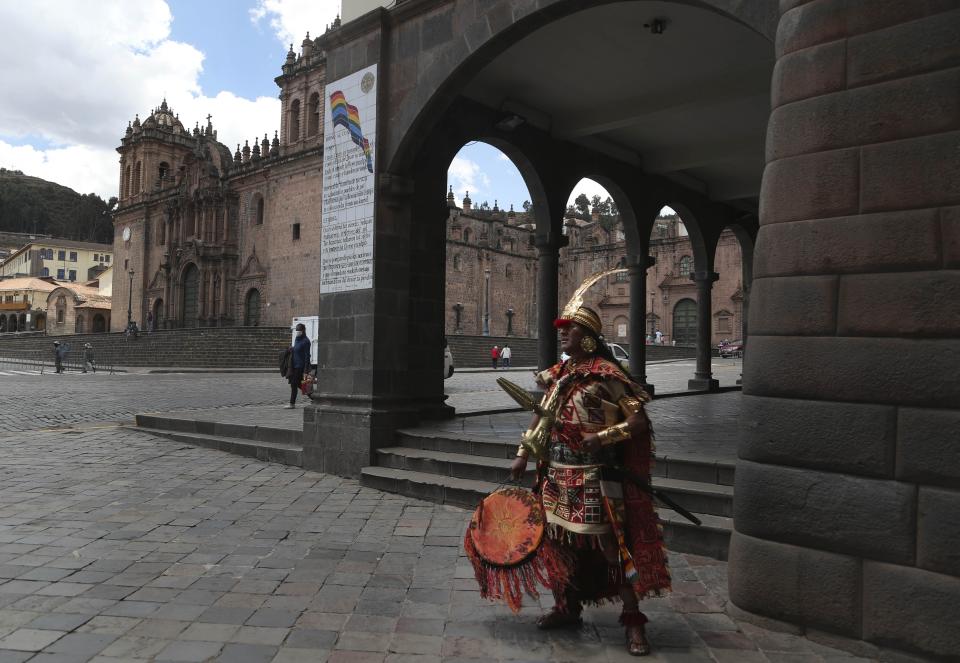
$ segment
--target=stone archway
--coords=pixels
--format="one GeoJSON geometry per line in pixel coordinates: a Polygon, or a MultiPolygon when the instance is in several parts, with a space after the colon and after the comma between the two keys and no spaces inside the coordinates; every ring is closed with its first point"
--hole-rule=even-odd
{"type": "Polygon", "coordinates": [[[153,330],[162,329],[163,311],[163,298],[157,298],[154,302],[152,309],[153,317],[152,326],[153,324],[153,330]]]}
{"type": "Polygon", "coordinates": [[[103,314],[98,313],[93,316],[91,331],[94,333],[104,333],[107,329],[107,320],[103,314]]]}

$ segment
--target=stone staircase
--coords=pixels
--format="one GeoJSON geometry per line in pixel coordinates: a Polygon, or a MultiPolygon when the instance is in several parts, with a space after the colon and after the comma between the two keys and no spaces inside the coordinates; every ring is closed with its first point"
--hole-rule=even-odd
{"type": "Polygon", "coordinates": [[[287,327],[211,327],[203,328],[167,330],[141,334],[137,339],[128,338],[124,333],[80,334],[59,336],[0,337],[0,353],[41,352],[52,358],[52,344],[55,339],[71,345],[71,358],[75,360],[80,356],[84,342],[92,344],[97,359],[101,364],[127,367],[240,368],[276,368],[279,352],[290,344],[291,334],[287,327]]]}
{"type": "Polygon", "coordinates": [[[136,430],[179,442],[227,452],[264,461],[303,467],[302,431],[293,429],[234,423],[209,421],[165,415],[139,414],[135,416],[136,430]]]}
{"type": "MultiPolygon", "coordinates": [[[[397,446],[379,449],[376,456],[377,465],[363,468],[360,479],[361,485],[434,502],[472,508],[509,477],[509,468],[516,450],[516,441],[490,437],[468,437],[450,433],[438,434],[410,429],[397,432],[397,446]]],[[[699,554],[719,559],[726,559],[732,522],[734,468],[732,463],[693,457],[657,458],[652,483],[702,520],[702,526],[697,527],[672,510],[663,507],[659,510],[668,549],[699,554]]],[[[531,462],[523,484],[530,485],[533,480],[533,466],[531,462]]]]}

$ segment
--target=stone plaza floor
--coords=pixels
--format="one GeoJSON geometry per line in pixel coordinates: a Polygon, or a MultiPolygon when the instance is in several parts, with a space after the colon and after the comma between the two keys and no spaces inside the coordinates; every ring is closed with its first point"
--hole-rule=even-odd
{"type": "MultiPolygon", "coordinates": [[[[143,661],[387,662],[416,661],[628,661],[615,607],[588,609],[584,628],[574,633],[538,632],[532,622],[551,600],[531,601],[519,616],[481,599],[460,543],[468,512],[360,487],[355,481],[167,441],[115,424],[138,411],[275,404],[276,395],[259,376],[130,376],[116,378],[40,376],[0,381],[0,617],[0,662],[143,661]]],[[[862,661],[809,638],[769,631],[727,617],[726,565],[709,559],[673,553],[674,593],[668,598],[645,602],[654,661],[779,662],[862,661]]],[[[691,401],[730,396],[720,395],[662,400],[691,401]]]]}

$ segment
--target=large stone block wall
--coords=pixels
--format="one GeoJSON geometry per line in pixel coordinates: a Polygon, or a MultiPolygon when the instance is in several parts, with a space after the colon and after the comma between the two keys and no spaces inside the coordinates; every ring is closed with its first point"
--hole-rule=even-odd
{"type": "Polygon", "coordinates": [[[735,526],[730,553],[730,588],[732,603],[747,611],[864,641],[862,652],[887,647],[952,661],[960,649],[956,606],[960,601],[960,380],[960,285],[956,257],[960,192],[960,4],[954,0],[851,2],[843,0],[782,0],[774,84],[750,315],[751,345],[745,362],[743,431],[736,485],[735,526]]]}

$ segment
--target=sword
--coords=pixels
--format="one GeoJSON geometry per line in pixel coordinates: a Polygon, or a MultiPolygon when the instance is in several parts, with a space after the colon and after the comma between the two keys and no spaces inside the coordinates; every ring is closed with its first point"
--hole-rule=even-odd
{"type": "Polygon", "coordinates": [[[615,467],[613,468],[604,468],[603,473],[613,480],[627,480],[688,520],[698,526],[702,526],[702,521],[687,509],[678,504],[664,492],[652,486],[650,481],[622,467],[615,467]]]}

